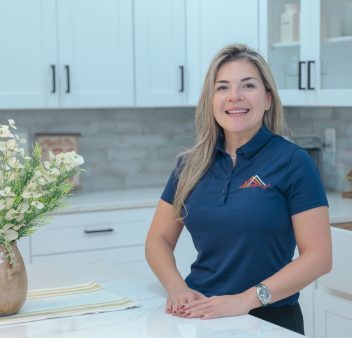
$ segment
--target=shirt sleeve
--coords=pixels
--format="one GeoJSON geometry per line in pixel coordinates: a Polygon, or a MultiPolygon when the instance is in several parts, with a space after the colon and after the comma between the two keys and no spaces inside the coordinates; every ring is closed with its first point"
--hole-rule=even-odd
{"type": "Polygon", "coordinates": [[[328,202],[327,199],[318,169],[312,159],[306,151],[301,148],[297,148],[292,155],[291,161],[289,165],[287,181],[287,188],[288,202],[291,216],[300,212],[322,206],[328,206],[328,202]]]}
{"type": "Polygon", "coordinates": [[[173,204],[173,202],[177,186],[178,180],[176,173],[176,167],[172,172],[169,178],[162,194],[161,197],[162,200],[170,204],[173,204]]]}

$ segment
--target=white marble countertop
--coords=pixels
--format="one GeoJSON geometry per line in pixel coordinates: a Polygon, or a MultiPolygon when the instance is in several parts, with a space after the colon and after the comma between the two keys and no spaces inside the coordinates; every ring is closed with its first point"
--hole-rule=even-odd
{"type": "MultiPolygon", "coordinates": [[[[83,193],[79,192],[68,199],[67,207],[61,209],[56,213],[69,213],[87,211],[107,210],[131,208],[150,207],[155,207],[159,200],[164,187],[159,188],[141,189],[114,191],[83,193]]],[[[352,199],[342,198],[340,193],[327,193],[330,206],[329,210],[331,223],[335,223],[352,222],[352,199]]]]}
{"type": "Polygon", "coordinates": [[[146,262],[131,262],[127,264],[117,264],[99,261],[87,262],[86,266],[82,266],[82,262],[69,261],[65,266],[48,267],[50,266],[32,264],[28,267],[29,287],[33,288],[66,285],[68,280],[72,283],[81,283],[97,279],[97,276],[106,276],[104,280],[100,280],[101,284],[112,291],[138,301],[141,307],[126,310],[104,313],[45,320],[6,326],[0,326],[0,338],[8,338],[114,338],[118,337],[129,338],[224,338],[228,337],[249,338],[253,337],[278,338],[285,338],[302,337],[300,335],[249,315],[208,320],[179,318],[164,313],[165,293],[147,266],[146,262]]]}
{"type": "Polygon", "coordinates": [[[57,211],[56,214],[90,211],[107,210],[124,209],[146,207],[155,207],[159,200],[163,189],[163,187],[156,188],[123,190],[110,191],[90,192],[83,193],[78,191],[73,193],[67,200],[67,206],[57,211]]]}

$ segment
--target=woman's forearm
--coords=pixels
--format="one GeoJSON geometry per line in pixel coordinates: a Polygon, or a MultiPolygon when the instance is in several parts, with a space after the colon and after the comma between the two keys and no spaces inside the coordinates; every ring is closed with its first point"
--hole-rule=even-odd
{"type": "Polygon", "coordinates": [[[160,281],[163,285],[167,292],[177,289],[188,287],[177,269],[177,268],[173,251],[169,243],[161,238],[148,237],[145,247],[145,252],[146,258],[151,268],[160,281]]]}
{"type": "Polygon", "coordinates": [[[272,276],[264,281],[263,283],[268,286],[272,293],[272,302],[274,302],[285,298],[299,291],[321,276],[327,273],[331,270],[331,259],[328,257],[319,257],[315,254],[310,254],[303,254],[272,276]]]}

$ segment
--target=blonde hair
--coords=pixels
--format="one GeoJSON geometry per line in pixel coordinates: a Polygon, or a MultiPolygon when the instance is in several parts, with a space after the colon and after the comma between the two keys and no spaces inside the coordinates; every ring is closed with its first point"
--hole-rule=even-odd
{"type": "Polygon", "coordinates": [[[213,112],[213,106],[214,86],[218,72],[221,66],[229,62],[239,60],[247,60],[257,67],[258,70],[267,92],[272,94],[271,105],[264,115],[264,122],[269,129],[276,134],[283,135],[286,129],[283,110],[274,79],[268,65],[264,59],[259,53],[245,45],[241,44],[234,44],[225,47],[218,52],[213,59],[210,65],[204,81],[202,92],[195,113],[195,122],[197,138],[196,143],[193,147],[180,154],[176,172],[178,179],[178,183],[173,203],[174,212],[179,221],[184,221],[181,214],[182,208],[185,208],[185,201],[188,196],[197,183],[206,172],[211,164],[213,158],[216,142],[219,136],[222,132],[222,129],[216,121],[213,112]]]}

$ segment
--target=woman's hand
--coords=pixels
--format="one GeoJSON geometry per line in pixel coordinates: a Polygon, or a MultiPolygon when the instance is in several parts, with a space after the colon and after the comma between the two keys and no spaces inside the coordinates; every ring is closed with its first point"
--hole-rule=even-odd
{"type": "Polygon", "coordinates": [[[191,302],[184,307],[184,317],[191,318],[211,319],[221,317],[234,316],[246,314],[254,307],[252,303],[253,301],[244,293],[239,294],[219,296],[215,296],[208,298],[204,298],[191,302]]]}
{"type": "Polygon", "coordinates": [[[186,286],[181,288],[172,290],[169,294],[166,305],[165,311],[173,315],[184,317],[185,313],[183,308],[188,304],[197,300],[206,299],[206,296],[186,286]]]}

